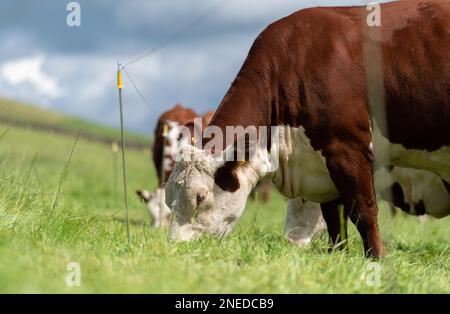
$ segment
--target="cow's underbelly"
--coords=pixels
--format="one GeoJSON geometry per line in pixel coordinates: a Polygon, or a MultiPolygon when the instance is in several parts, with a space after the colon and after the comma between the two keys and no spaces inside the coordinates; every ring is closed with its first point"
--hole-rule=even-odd
{"type": "Polygon", "coordinates": [[[440,177],[430,172],[419,170],[395,167],[390,174],[393,180],[401,185],[404,197],[404,201],[410,205],[410,214],[419,214],[415,212],[415,206],[421,202],[423,203],[426,213],[434,217],[439,218],[447,216],[450,214],[450,195],[440,177]]]}
{"type": "MultiPolygon", "coordinates": [[[[281,193],[290,198],[301,197],[307,200],[320,203],[331,201],[339,197],[339,193],[330,176],[325,159],[321,152],[314,150],[302,126],[297,128],[286,126],[279,126],[279,165],[276,171],[270,175],[274,184],[281,193]]],[[[377,167],[381,170],[381,166],[388,165],[426,170],[436,173],[442,178],[450,182],[450,147],[444,147],[436,151],[431,152],[407,149],[398,144],[393,144],[381,135],[376,127],[373,134],[373,141],[372,146],[374,150],[377,167]]],[[[382,191],[393,183],[380,179],[375,179],[375,190],[382,191]]]]}
{"type": "Polygon", "coordinates": [[[301,197],[308,200],[320,203],[331,201],[340,196],[331,178],[325,163],[325,159],[320,152],[313,149],[303,127],[296,128],[287,126],[279,126],[279,165],[277,169],[271,176],[273,183],[281,193],[290,198],[301,197]]]}
{"type": "Polygon", "coordinates": [[[415,149],[407,149],[400,144],[394,144],[389,142],[381,133],[376,124],[375,125],[372,135],[373,143],[373,150],[375,159],[376,167],[387,165],[431,171],[431,172],[435,173],[448,182],[450,179],[450,146],[444,146],[439,149],[434,151],[430,151],[415,149]]]}

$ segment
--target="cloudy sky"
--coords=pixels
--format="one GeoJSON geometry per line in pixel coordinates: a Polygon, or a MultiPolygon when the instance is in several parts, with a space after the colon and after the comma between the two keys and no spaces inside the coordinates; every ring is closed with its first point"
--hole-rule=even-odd
{"type": "Polygon", "coordinates": [[[81,8],[81,27],[69,27],[66,22],[68,0],[1,0],[0,5],[0,39],[0,96],[27,101],[39,106],[83,117],[113,126],[118,126],[118,108],[117,91],[115,87],[117,60],[127,63],[150,49],[166,44],[169,38],[174,38],[170,43],[147,57],[127,67],[129,74],[150,105],[144,104],[128,79],[124,78],[125,123],[127,128],[148,133],[152,131],[158,116],[177,102],[192,107],[200,113],[216,108],[243,62],[253,40],[266,25],[298,9],[320,5],[358,5],[370,2],[362,0],[192,0],[126,0],[120,1],[98,0],[77,0],[81,8]]]}

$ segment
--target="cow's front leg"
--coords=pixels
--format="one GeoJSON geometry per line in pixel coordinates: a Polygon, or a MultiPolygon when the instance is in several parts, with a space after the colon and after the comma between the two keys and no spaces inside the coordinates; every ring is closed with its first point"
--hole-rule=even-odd
{"type": "Polygon", "coordinates": [[[308,245],[316,234],[325,228],[325,224],[323,220],[319,204],[301,199],[300,197],[295,199],[289,199],[288,202],[287,212],[285,226],[285,235],[287,239],[299,247],[303,247],[308,245]]]}
{"type": "Polygon", "coordinates": [[[350,144],[344,143],[335,143],[326,153],[326,163],[332,179],[336,186],[344,202],[345,210],[349,215],[352,221],[356,226],[362,238],[366,256],[371,257],[381,257],[385,254],[378,226],[377,217],[378,211],[373,183],[372,168],[372,157],[371,153],[368,149],[354,143],[350,144]]]}
{"type": "Polygon", "coordinates": [[[348,249],[347,244],[348,239],[347,232],[347,228],[348,214],[345,209],[340,207],[342,203],[341,198],[333,201],[321,204],[322,214],[327,226],[327,230],[329,235],[330,246],[329,251],[336,249],[342,250],[343,249],[348,249]]]}

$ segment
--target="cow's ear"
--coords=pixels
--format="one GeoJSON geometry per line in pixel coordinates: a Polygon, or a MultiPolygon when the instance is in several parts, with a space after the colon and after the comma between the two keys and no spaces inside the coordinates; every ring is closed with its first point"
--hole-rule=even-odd
{"type": "Polygon", "coordinates": [[[244,143],[244,155],[245,160],[238,160],[238,151],[237,142],[234,142],[233,161],[226,161],[223,166],[217,169],[215,175],[215,182],[222,190],[230,192],[234,192],[239,189],[240,185],[238,176],[237,171],[239,167],[244,167],[249,163],[247,163],[250,158],[249,138],[246,135],[244,143]]]}
{"type": "Polygon", "coordinates": [[[145,203],[147,203],[155,196],[153,192],[137,190],[136,193],[141,200],[145,203]]]}
{"type": "Polygon", "coordinates": [[[226,161],[225,164],[216,170],[214,178],[215,182],[222,190],[230,192],[234,192],[239,189],[240,185],[237,173],[238,162],[234,161],[226,161]]]}

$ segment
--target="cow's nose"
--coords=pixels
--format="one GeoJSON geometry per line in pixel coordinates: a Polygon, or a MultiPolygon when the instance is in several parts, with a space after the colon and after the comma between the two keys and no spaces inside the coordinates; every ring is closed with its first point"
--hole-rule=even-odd
{"type": "Polygon", "coordinates": [[[196,196],[196,201],[198,207],[204,200],[205,200],[207,196],[207,192],[203,192],[205,193],[198,193],[196,196]]]}

